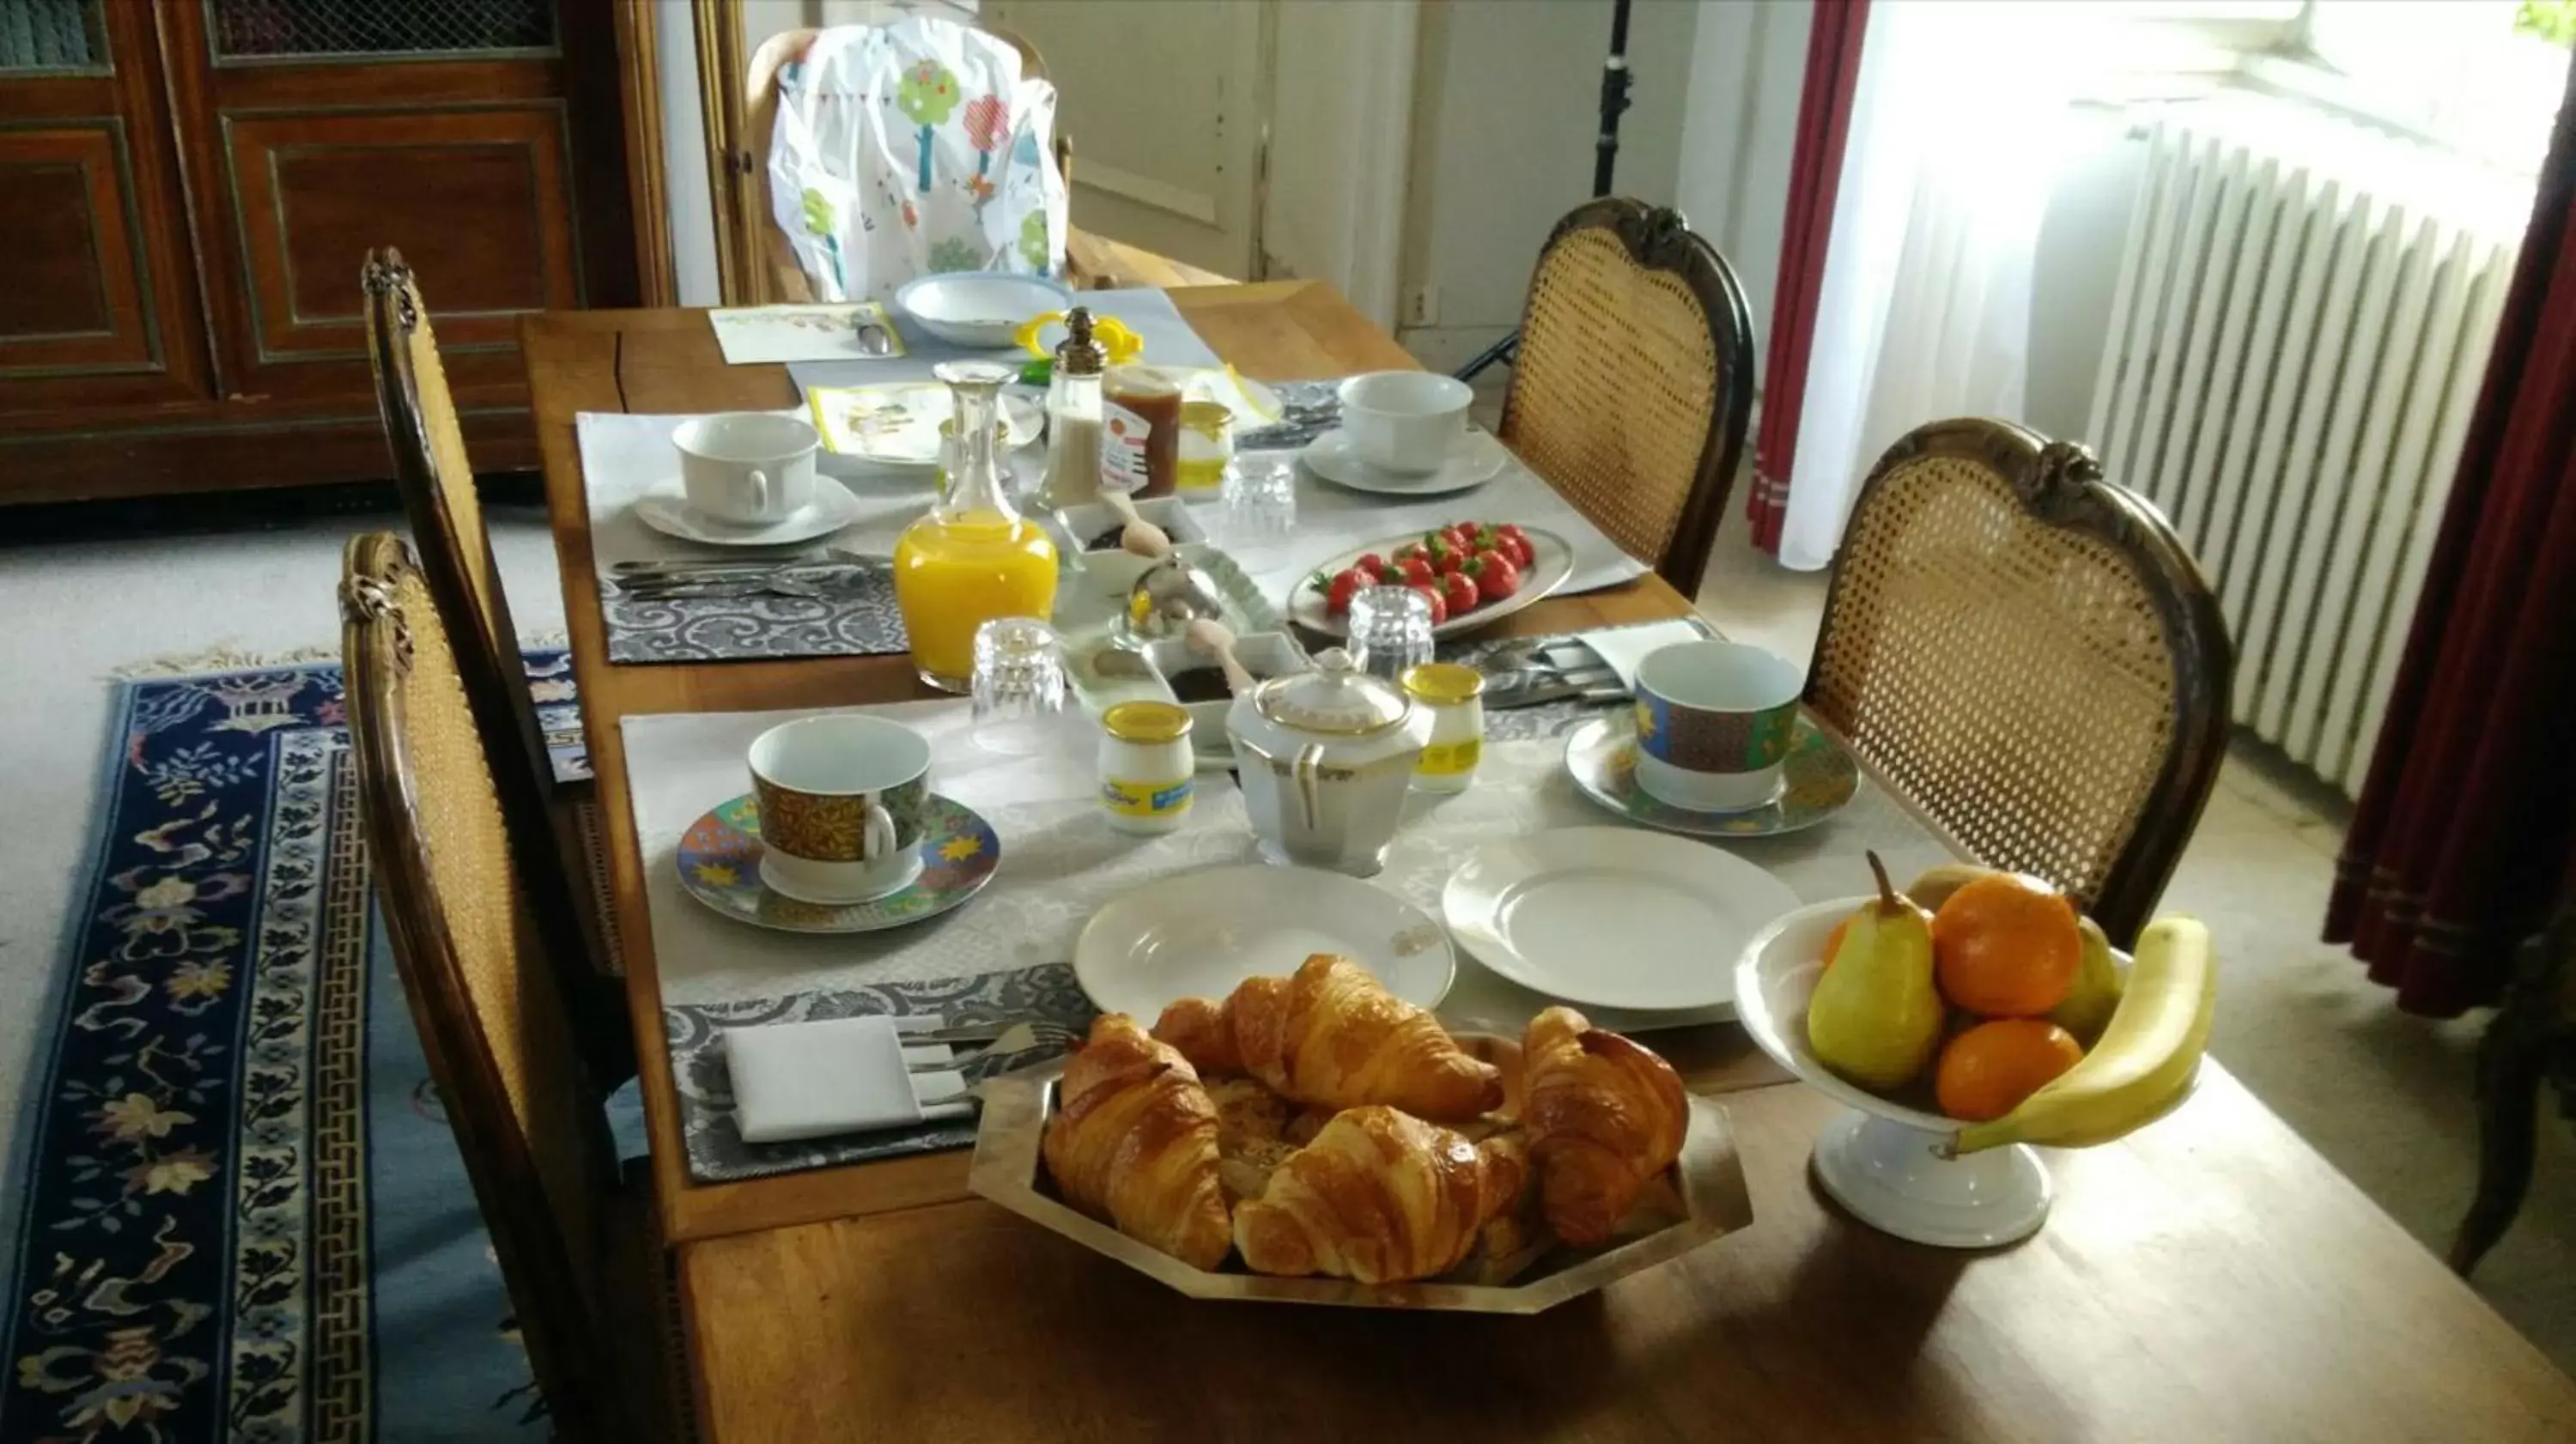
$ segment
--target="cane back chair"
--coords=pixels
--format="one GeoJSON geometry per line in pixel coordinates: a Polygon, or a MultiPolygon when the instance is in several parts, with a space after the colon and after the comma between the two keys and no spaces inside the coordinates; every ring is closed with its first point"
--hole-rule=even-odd
{"type": "Polygon", "coordinates": [[[1982,863],[2042,876],[2076,897],[2116,944],[2126,947],[2145,923],[2198,819],[2224,753],[2233,654],[2218,607],[2198,568],[2153,505],[2104,479],[2090,452],[1999,421],[1953,419],[1916,429],[1889,449],[1862,486],[1837,558],[1804,696],[1809,713],[1840,736],[1871,771],[1982,863]]]}
{"type": "Polygon", "coordinates": [[[1698,589],[1742,453],[1754,386],[1752,329],[1741,287],[1727,262],[1674,211],[1616,197],[1589,201],[1560,220],[1543,249],[1527,297],[1500,433],[1507,446],[1615,542],[1689,597],[1698,589]]]}

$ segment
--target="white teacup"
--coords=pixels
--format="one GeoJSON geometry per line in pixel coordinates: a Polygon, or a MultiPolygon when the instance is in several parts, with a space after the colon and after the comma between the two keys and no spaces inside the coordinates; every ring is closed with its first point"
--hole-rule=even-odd
{"type": "Polygon", "coordinates": [[[680,455],[683,488],[690,507],[706,517],[739,524],[773,523],[787,519],[813,503],[816,493],[816,459],[821,438],[807,421],[765,413],[739,412],[696,417],[676,427],[671,438],[680,455]]]}
{"type": "Polygon", "coordinates": [[[1739,811],[1766,805],[1776,792],[1795,729],[1805,673],[1794,663],[1758,647],[1712,639],[1672,644],[1650,653],[1638,666],[1633,687],[1638,728],[1635,780],[1644,791],[1667,804],[1695,811],[1739,811]]]}
{"type": "Polygon", "coordinates": [[[758,803],[763,850],[759,871],[765,885],[788,897],[819,904],[851,904],[884,896],[909,885],[919,873],[929,791],[930,746],[922,735],[896,722],[854,714],[823,714],[771,727],[753,742],[747,755],[758,803]]]}
{"type": "Polygon", "coordinates": [[[1420,474],[1436,471],[1446,463],[1454,444],[1464,435],[1473,390],[1465,383],[1445,374],[1424,371],[1382,371],[1350,377],[1337,387],[1342,409],[1341,425],[1354,454],[1364,463],[1389,471],[1420,474]]]}

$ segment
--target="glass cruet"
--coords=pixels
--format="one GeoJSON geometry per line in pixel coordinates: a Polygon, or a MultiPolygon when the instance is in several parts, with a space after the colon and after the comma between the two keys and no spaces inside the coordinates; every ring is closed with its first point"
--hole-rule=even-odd
{"type": "Polygon", "coordinates": [[[947,362],[934,368],[934,376],[949,387],[953,406],[952,475],[928,513],[906,528],[895,548],[895,591],[917,672],[932,687],[961,694],[971,687],[974,636],[982,623],[1004,617],[1048,618],[1052,613],[1058,566],[1057,551],[1040,526],[1020,515],[1011,501],[997,429],[1001,387],[1016,377],[1013,368],[990,362],[947,362]]]}

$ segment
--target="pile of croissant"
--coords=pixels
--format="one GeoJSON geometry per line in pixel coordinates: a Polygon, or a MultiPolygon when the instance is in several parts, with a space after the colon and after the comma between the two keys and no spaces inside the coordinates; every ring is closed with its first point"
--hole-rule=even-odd
{"type": "Polygon", "coordinates": [[[1234,1252],[1251,1271],[1274,1275],[1329,1275],[1374,1284],[1450,1275],[1501,1284],[1558,1242],[1589,1248],[1681,1215],[1668,1171],[1681,1150],[1689,1109],[1678,1075],[1655,1053],[1558,1006],[1531,1021],[1518,1053],[1490,1063],[1461,1047],[1427,1011],[1395,997],[1350,960],[1317,953],[1289,977],[1251,977],[1221,1002],[1190,997],[1168,1007],[1150,1034],[1127,1014],[1103,1014],[1067,1065],[1042,1145],[1046,1168],[1065,1200],[1138,1240],[1202,1269],[1216,1269],[1234,1252]]]}

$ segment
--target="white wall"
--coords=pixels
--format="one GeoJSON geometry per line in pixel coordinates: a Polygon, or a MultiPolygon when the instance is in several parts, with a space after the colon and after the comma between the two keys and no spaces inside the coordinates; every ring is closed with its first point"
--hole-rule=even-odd
{"type": "Polygon", "coordinates": [[[1689,70],[1676,186],[1677,204],[1691,223],[1728,261],[1744,287],[1756,339],[1756,356],[1763,355],[1769,334],[1812,11],[1810,0],[1701,0],[1689,70]]]}
{"type": "MultiPolygon", "coordinates": [[[[1425,287],[1437,320],[1400,331],[1400,338],[1427,366],[1449,370],[1515,327],[1537,252],[1557,219],[1589,196],[1598,123],[1600,77],[1610,35],[1611,0],[1424,0],[1415,77],[1415,107],[1402,269],[1405,294],[1425,287]]],[[[1628,54],[1635,81],[1621,128],[1615,189],[1659,205],[1674,203],[1697,7],[1686,0],[1638,0],[1632,11],[1628,54]]]]}

